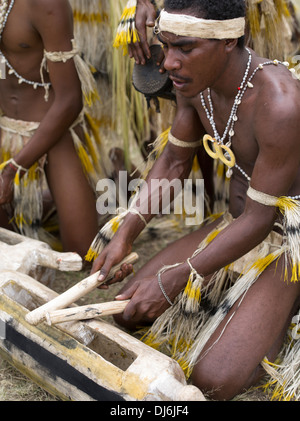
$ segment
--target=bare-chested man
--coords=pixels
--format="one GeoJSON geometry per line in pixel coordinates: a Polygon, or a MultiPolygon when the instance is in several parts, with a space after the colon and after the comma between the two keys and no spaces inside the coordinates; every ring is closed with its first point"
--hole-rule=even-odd
{"type": "MultiPolygon", "coordinates": [[[[77,118],[82,122],[80,114],[83,108],[83,99],[82,88],[76,68],[73,40],[73,21],[72,10],[67,0],[1,0],[2,15],[0,48],[1,52],[2,68],[6,74],[0,82],[1,136],[1,162],[8,160],[1,175],[1,192],[0,203],[7,206],[12,200],[18,186],[15,177],[17,172],[25,181],[26,171],[38,163],[38,169],[34,168],[35,174],[44,168],[50,191],[58,212],[61,238],[64,250],[75,251],[84,256],[98,226],[94,193],[88,181],[75,148],[70,129],[75,123],[74,132],[82,138],[82,128],[76,124],[77,118]],[[58,55],[55,60],[49,56],[44,56],[44,51],[51,53],[62,52],[67,54],[63,57],[58,55]],[[40,74],[42,61],[46,57],[46,65],[40,74]]],[[[37,216],[37,201],[32,204],[24,202],[21,215],[15,215],[14,222],[22,232],[29,235],[40,226],[41,211],[37,216]],[[34,217],[26,215],[26,207],[30,213],[31,206],[34,217]]],[[[1,209],[1,226],[11,228],[6,211],[1,209]]],[[[14,204],[18,207],[20,199],[15,197],[14,204]]]]}
{"type": "MultiPolygon", "coordinates": [[[[156,31],[165,51],[164,67],[169,73],[177,93],[177,111],[167,146],[147,178],[149,197],[140,192],[140,215],[129,213],[113,238],[94,263],[93,271],[101,269],[100,275],[103,280],[110,268],[131,251],[135,239],[153,216],[143,210],[143,205],[151,203],[151,181],[156,179],[181,180],[188,177],[199,140],[203,138],[202,146],[212,158],[222,161],[231,174],[229,211],[215,221],[204,224],[200,229],[170,245],[138,271],[118,295],[117,300],[131,299],[124,312],[116,318],[119,323],[131,329],[144,323],[154,322],[146,338],[148,343],[169,347],[171,353],[191,375],[193,383],[214,399],[230,399],[258,381],[264,372],[261,365],[274,361],[282,345],[288,327],[300,304],[299,240],[300,156],[300,84],[286,67],[286,64],[261,58],[243,45],[245,0],[214,1],[202,0],[165,0],[165,7],[157,24],[156,31]]],[[[114,281],[132,269],[124,266],[114,281]]],[[[299,365],[300,353],[299,344],[294,350],[299,365]]]]}

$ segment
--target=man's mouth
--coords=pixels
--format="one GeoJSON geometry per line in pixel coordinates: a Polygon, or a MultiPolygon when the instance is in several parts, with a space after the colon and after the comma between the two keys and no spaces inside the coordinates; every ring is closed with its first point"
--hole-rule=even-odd
{"type": "Polygon", "coordinates": [[[174,86],[176,89],[180,89],[188,83],[191,81],[188,79],[183,78],[170,74],[169,76],[172,81],[174,86]]]}

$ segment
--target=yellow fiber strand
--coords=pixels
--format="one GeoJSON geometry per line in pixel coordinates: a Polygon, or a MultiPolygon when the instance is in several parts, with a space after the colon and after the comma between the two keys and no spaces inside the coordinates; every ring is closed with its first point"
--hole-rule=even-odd
{"type": "Polygon", "coordinates": [[[120,225],[120,222],[119,217],[117,217],[113,218],[110,222],[110,226],[113,233],[116,233],[120,225]]]}
{"type": "Polygon", "coordinates": [[[247,41],[248,46],[254,49],[258,55],[272,59],[276,58],[280,60],[287,60],[294,52],[298,37],[295,23],[291,11],[294,7],[293,2],[286,0],[264,0],[260,1],[254,0],[248,0],[246,9],[247,11],[247,25],[249,29],[247,32],[249,38],[247,41]]]}
{"type": "Polygon", "coordinates": [[[90,262],[96,258],[97,258],[105,246],[105,242],[109,241],[114,235],[117,231],[124,220],[124,218],[128,212],[124,211],[111,219],[104,225],[94,239],[84,259],[90,262]],[[105,240],[103,243],[103,238],[105,240]]]}
{"type": "Polygon", "coordinates": [[[95,119],[91,117],[92,116],[87,113],[86,112],[85,116],[91,129],[94,136],[97,144],[101,144],[100,134],[99,133],[99,129],[100,123],[97,123],[95,119]]]}
{"type": "Polygon", "coordinates": [[[171,129],[171,127],[167,128],[164,132],[160,134],[152,144],[153,148],[150,154],[149,154],[146,167],[142,175],[142,177],[144,180],[147,176],[153,165],[155,161],[162,153],[167,144],[168,140],[168,136],[171,129]]]}
{"type": "Polygon", "coordinates": [[[193,282],[193,275],[191,274],[189,278],[188,282],[184,291],[184,294],[188,300],[194,300],[198,303],[200,303],[201,299],[201,292],[200,288],[195,287],[194,283],[193,282]]]}
{"type": "Polygon", "coordinates": [[[77,144],[76,147],[77,153],[83,166],[85,170],[88,174],[93,171],[93,166],[89,157],[83,145],[81,144],[77,144]]]}
{"type": "Polygon", "coordinates": [[[284,196],[279,198],[276,204],[276,206],[280,209],[281,213],[285,214],[287,210],[288,211],[297,211],[295,210],[299,207],[299,203],[295,200],[284,196]]]}
{"type": "Polygon", "coordinates": [[[0,164],[0,171],[2,171],[7,165],[7,161],[6,163],[7,159],[6,161],[0,164]]]}
{"type": "Polygon", "coordinates": [[[297,282],[300,278],[300,263],[296,264],[295,263],[292,267],[291,283],[292,282],[297,282]]]}
{"type": "Polygon", "coordinates": [[[284,0],[274,0],[275,7],[277,11],[277,13],[279,17],[283,15],[290,18],[291,14],[286,1],[284,0]]]}
{"type": "Polygon", "coordinates": [[[97,157],[98,159],[94,146],[93,148],[93,143],[90,134],[86,131],[85,130],[84,134],[86,142],[86,145],[88,149],[92,159],[94,163],[97,163],[97,157]]]}
{"type": "Polygon", "coordinates": [[[135,27],[136,1],[130,0],[127,4],[121,16],[118,27],[114,42],[113,43],[113,47],[116,48],[123,47],[124,55],[128,53],[127,44],[138,42],[140,39],[137,31],[135,27]]]}
{"type": "Polygon", "coordinates": [[[154,145],[153,152],[160,156],[164,149],[168,141],[168,136],[171,129],[171,127],[169,127],[169,128],[159,135],[157,139],[154,143],[154,145]]]}
{"type": "Polygon", "coordinates": [[[79,10],[75,10],[73,13],[74,21],[77,23],[93,24],[93,23],[97,24],[101,24],[108,21],[108,15],[105,13],[89,13],[91,14],[80,12],[79,10]]]}
{"type": "Polygon", "coordinates": [[[197,157],[195,157],[193,161],[192,170],[192,172],[196,172],[197,173],[200,169],[200,167],[199,162],[197,157]]]}
{"type": "Polygon", "coordinates": [[[247,8],[247,12],[248,10],[247,16],[249,24],[250,32],[254,38],[260,31],[260,17],[259,6],[253,2],[252,1],[248,1],[247,8]]]}
{"type": "Polygon", "coordinates": [[[92,249],[90,248],[87,253],[85,257],[85,259],[87,262],[91,262],[95,260],[98,257],[99,253],[98,253],[92,249]]]}
{"type": "Polygon", "coordinates": [[[277,258],[278,258],[278,254],[275,253],[271,253],[265,257],[259,259],[254,263],[250,269],[253,268],[257,269],[258,272],[261,273],[277,258]]]}
{"type": "Polygon", "coordinates": [[[220,232],[222,230],[216,230],[218,229],[214,230],[209,234],[205,240],[206,243],[208,244],[213,241],[220,232]]]}

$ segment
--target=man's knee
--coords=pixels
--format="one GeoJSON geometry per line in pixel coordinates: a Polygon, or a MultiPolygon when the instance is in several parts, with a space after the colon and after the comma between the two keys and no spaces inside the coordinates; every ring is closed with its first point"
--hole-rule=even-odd
{"type": "Polygon", "coordinates": [[[220,401],[224,400],[226,401],[232,399],[239,394],[242,393],[254,383],[262,373],[255,372],[255,376],[249,378],[245,381],[245,376],[241,373],[236,372],[236,370],[222,367],[222,369],[218,369],[218,364],[213,364],[213,367],[200,362],[195,367],[192,374],[192,383],[197,387],[206,395],[208,399],[220,401]]]}
{"type": "Polygon", "coordinates": [[[229,400],[234,397],[234,393],[232,390],[232,379],[226,379],[215,373],[210,370],[203,369],[199,368],[195,369],[192,375],[192,379],[193,385],[197,387],[206,395],[208,399],[215,400],[229,400]]]}

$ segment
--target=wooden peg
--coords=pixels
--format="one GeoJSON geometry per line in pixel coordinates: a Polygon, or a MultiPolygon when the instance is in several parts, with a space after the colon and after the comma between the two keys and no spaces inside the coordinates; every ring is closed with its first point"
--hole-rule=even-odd
{"type": "Polygon", "coordinates": [[[34,310],[27,314],[25,318],[27,322],[33,325],[36,325],[45,319],[46,313],[56,310],[65,308],[76,302],[80,298],[87,294],[98,287],[102,284],[113,278],[114,275],[120,268],[124,263],[129,264],[135,263],[138,259],[138,255],[135,253],[131,253],[117,265],[113,267],[108,275],[103,282],[100,282],[98,278],[99,278],[100,271],[97,272],[79,282],[68,290],[49,302],[34,310]]]}

